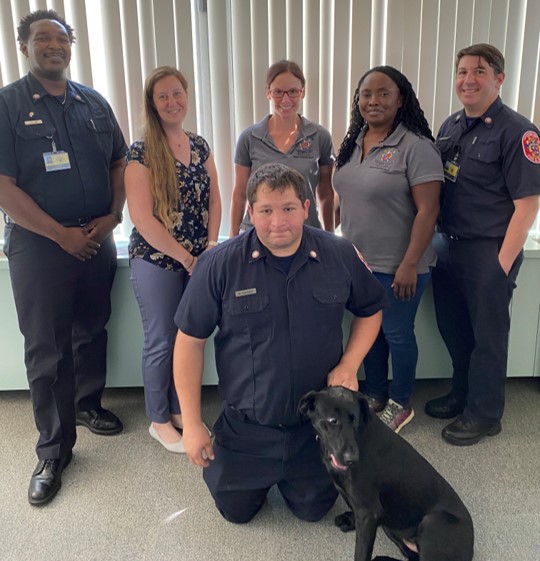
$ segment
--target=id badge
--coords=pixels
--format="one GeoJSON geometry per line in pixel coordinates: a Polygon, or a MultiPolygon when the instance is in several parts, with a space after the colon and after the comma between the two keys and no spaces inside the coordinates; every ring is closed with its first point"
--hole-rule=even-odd
{"type": "Polygon", "coordinates": [[[444,174],[445,178],[455,183],[460,169],[460,166],[453,161],[447,160],[444,166],[444,174]]]}
{"type": "Polygon", "coordinates": [[[52,172],[64,170],[71,169],[71,166],[68,153],[64,151],[58,151],[54,152],[47,152],[43,153],[44,162],[45,164],[46,172],[52,172]]]}

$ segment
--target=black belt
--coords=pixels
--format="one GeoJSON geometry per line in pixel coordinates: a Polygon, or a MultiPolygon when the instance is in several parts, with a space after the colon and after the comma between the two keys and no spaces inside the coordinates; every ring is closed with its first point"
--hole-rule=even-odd
{"type": "Polygon", "coordinates": [[[86,216],[73,219],[74,220],[58,221],[65,227],[84,227],[93,220],[101,217],[106,215],[98,215],[94,216],[86,216]]]}
{"type": "MultiPolygon", "coordinates": [[[[84,227],[93,220],[107,215],[103,214],[101,215],[89,216],[81,217],[71,220],[60,220],[58,221],[62,226],[67,227],[84,227]]],[[[5,224],[15,223],[6,213],[2,213],[4,214],[4,220],[5,224]]]]}
{"type": "Polygon", "coordinates": [[[297,428],[306,424],[310,421],[307,417],[298,417],[297,422],[289,424],[263,424],[259,422],[254,420],[246,413],[239,410],[234,407],[224,404],[224,411],[226,415],[235,420],[249,424],[263,426],[271,428],[290,429],[297,428]]]}
{"type": "Polygon", "coordinates": [[[448,234],[441,232],[445,237],[452,241],[471,242],[479,242],[486,241],[490,240],[499,242],[505,238],[503,237],[480,237],[472,238],[460,236],[456,234],[448,234]]]}

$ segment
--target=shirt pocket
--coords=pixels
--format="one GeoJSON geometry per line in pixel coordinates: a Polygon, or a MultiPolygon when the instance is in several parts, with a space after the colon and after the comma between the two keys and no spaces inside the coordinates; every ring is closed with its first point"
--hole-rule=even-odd
{"type": "Polygon", "coordinates": [[[332,330],[341,326],[343,315],[350,293],[349,287],[342,284],[340,285],[323,287],[314,289],[313,292],[314,308],[316,313],[315,321],[325,330],[332,330]]]}
{"type": "Polygon", "coordinates": [[[237,333],[248,333],[252,344],[264,342],[268,340],[271,332],[271,320],[268,316],[268,311],[269,297],[260,295],[250,295],[230,299],[224,303],[224,311],[228,318],[232,329],[237,333]]]}
{"type": "Polygon", "coordinates": [[[49,124],[44,123],[35,125],[26,125],[22,122],[16,126],[16,151],[19,168],[24,167],[27,169],[44,169],[43,153],[53,152],[53,138],[56,131],[55,127],[49,124]]]}
{"type": "Polygon", "coordinates": [[[95,133],[94,138],[96,142],[98,150],[104,155],[109,158],[112,153],[113,147],[113,135],[114,129],[113,124],[110,119],[105,116],[94,115],[86,120],[86,128],[95,133]]]}
{"type": "Polygon", "coordinates": [[[456,145],[453,139],[449,137],[441,137],[436,140],[436,146],[440,153],[443,160],[452,159],[455,154],[454,148],[456,145]]]}
{"type": "Polygon", "coordinates": [[[86,124],[88,128],[99,134],[107,134],[112,135],[113,131],[113,126],[110,120],[105,117],[94,116],[87,120],[86,124]]]}
{"type": "Polygon", "coordinates": [[[500,154],[498,144],[491,142],[486,143],[482,142],[475,143],[468,154],[468,160],[473,163],[481,165],[482,164],[486,164],[488,165],[498,161],[500,154]]]}
{"type": "Polygon", "coordinates": [[[56,131],[55,127],[51,125],[43,123],[34,125],[26,125],[23,123],[19,123],[16,128],[17,137],[23,141],[47,140],[50,149],[52,149],[52,142],[53,136],[56,131]]]}
{"type": "Polygon", "coordinates": [[[462,169],[459,173],[466,173],[468,177],[473,177],[477,185],[494,192],[500,188],[502,178],[501,167],[499,160],[500,151],[497,144],[493,142],[489,143],[478,142],[471,147],[462,165],[467,169],[462,169]]]}

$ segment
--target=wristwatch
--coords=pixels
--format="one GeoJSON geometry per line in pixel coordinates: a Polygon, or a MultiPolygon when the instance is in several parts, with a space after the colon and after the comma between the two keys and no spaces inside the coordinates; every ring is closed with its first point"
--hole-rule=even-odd
{"type": "Polygon", "coordinates": [[[109,212],[113,215],[117,218],[119,224],[121,224],[123,221],[123,214],[121,211],[114,210],[109,212]]]}

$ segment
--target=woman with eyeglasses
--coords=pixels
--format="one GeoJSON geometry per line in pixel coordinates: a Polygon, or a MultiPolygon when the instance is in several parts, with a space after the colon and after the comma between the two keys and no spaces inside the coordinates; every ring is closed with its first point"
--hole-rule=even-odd
{"type": "Polygon", "coordinates": [[[266,88],[266,95],[272,104],[272,113],[242,132],[237,142],[235,157],[235,177],[230,216],[230,237],[234,236],[250,227],[251,223],[246,212],[246,187],[250,174],[263,164],[270,163],[281,163],[297,170],[302,174],[306,182],[308,200],[310,201],[309,214],[306,224],[320,228],[322,223],[325,230],[334,231],[333,200],[334,195],[331,181],[334,159],[331,135],[325,128],[308,120],[299,114],[299,107],[305,95],[305,78],[301,69],[295,62],[283,60],[272,65],[267,71],[266,88]]]}

